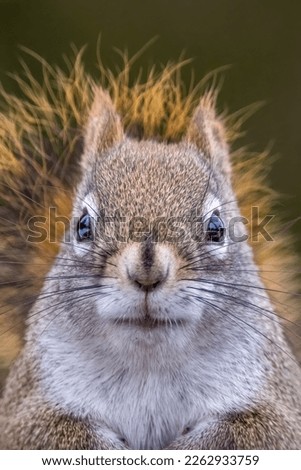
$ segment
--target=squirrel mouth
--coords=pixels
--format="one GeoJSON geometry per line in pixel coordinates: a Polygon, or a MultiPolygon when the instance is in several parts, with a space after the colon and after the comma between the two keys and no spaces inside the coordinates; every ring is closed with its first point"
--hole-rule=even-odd
{"type": "Polygon", "coordinates": [[[146,316],[141,318],[125,318],[116,320],[114,324],[120,324],[142,328],[152,329],[159,328],[167,327],[168,328],[173,327],[177,327],[182,326],[184,322],[183,320],[165,319],[161,319],[153,318],[149,316],[146,316]]]}

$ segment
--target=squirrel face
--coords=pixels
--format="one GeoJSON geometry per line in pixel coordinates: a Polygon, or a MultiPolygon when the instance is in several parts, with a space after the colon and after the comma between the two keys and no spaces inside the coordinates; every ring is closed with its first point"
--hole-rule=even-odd
{"type": "Polygon", "coordinates": [[[99,90],[88,122],[83,160],[83,177],[75,202],[73,215],[76,222],[74,242],[62,248],[69,258],[76,259],[89,283],[93,277],[93,294],[89,299],[101,321],[110,323],[122,328],[152,331],[167,328],[181,328],[199,321],[209,306],[216,305],[218,288],[216,282],[231,278],[235,264],[236,253],[244,249],[246,257],[250,256],[249,249],[243,244],[233,242],[229,236],[229,222],[233,216],[239,215],[229,177],[227,148],[222,135],[222,128],[210,108],[200,105],[192,119],[186,136],[180,144],[168,144],[151,141],[135,141],[124,136],[120,121],[109,98],[103,91],[99,90]],[[200,278],[203,292],[200,297],[200,278]]]}

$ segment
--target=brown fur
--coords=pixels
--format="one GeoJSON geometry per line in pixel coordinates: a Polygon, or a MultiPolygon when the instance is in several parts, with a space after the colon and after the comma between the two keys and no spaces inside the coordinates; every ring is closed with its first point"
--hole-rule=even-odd
{"type": "MultiPolygon", "coordinates": [[[[5,369],[19,349],[24,314],[32,304],[41,287],[41,281],[48,270],[57,251],[57,243],[46,242],[24,248],[27,221],[32,215],[47,214],[47,207],[55,206],[59,215],[70,215],[74,180],[77,180],[77,163],[82,149],[83,129],[85,125],[96,85],[94,79],[85,72],[81,52],[68,62],[67,72],[51,66],[33,52],[26,51],[41,63],[44,83],[40,85],[31,74],[28,66],[24,63],[24,78],[14,76],[23,96],[19,98],[1,89],[2,111],[0,115],[0,201],[1,231],[6,236],[1,239],[0,249],[2,265],[1,280],[1,313],[0,328],[1,334],[0,367],[5,369]]],[[[140,78],[133,82],[131,75],[132,60],[124,56],[124,69],[117,75],[104,68],[100,62],[100,81],[107,88],[122,119],[126,131],[143,137],[177,142],[183,134],[201,93],[204,107],[213,115],[216,102],[215,76],[208,77],[186,91],[180,76],[181,68],[187,63],[169,64],[159,72],[152,68],[145,81],[140,78]]],[[[252,243],[256,259],[262,271],[262,278],[276,304],[285,305],[286,331],[295,330],[289,336],[297,354],[301,354],[300,330],[289,322],[300,321],[299,306],[299,280],[295,274],[298,259],[294,251],[292,237],[288,233],[280,234],[282,223],[275,203],[279,196],[265,183],[271,159],[269,153],[255,154],[244,148],[232,153],[233,182],[243,215],[251,219],[251,206],[259,207],[261,216],[277,212],[277,216],[268,227],[275,241],[267,244],[262,237],[252,243]]],[[[230,143],[239,136],[241,125],[253,111],[252,106],[230,115],[220,115],[224,128],[215,129],[217,133],[226,131],[226,140],[230,143]]],[[[255,233],[257,220],[252,221],[255,233]]],[[[202,142],[204,150],[208,143],[202,142]]]]}
{"type": "MultiPolygon", "coordinates": [[[[90,144],[84,148],[83,166],[91,148],[93,154],[104,150],[120,140],[123,132],[121,123],[113,111],[107,94],[99,89],[91,111],[92,96],[95,92],[95,82],[84,73],[80,54],[66,76],[60,69],[53,69],[43,61],[44,86],[40,87],[26,68],[27,83],[17,78],[25,97],[21,100],[1,92],[8,106],[1,116],[0,166],[2,170],[1,197],[4,203],[0,209],[4,221],[3,228],[7,235],[2,247],[2,258],[7,267],[4,273],[7,283],[3,289],[2,320],[5,329],[10,322],[17,322],[33,303],[40,288],[42,280],[57,252],[57,245],[49,240],[28,248],[23,254],[22,236],[27,233],[25,224],[30,215],[47,214],[47,208],[52,205],[58,208],[58,213],[70,215],[73,181],[77,179],[77,162],[83,147],[83,129],[88,121],[86,140],[90,144]],[[15,279],[16,266],[20,266],[17,279],[15,279]],[[99,106],[104,107],[99,114],[99,106]],[[17,302],[13,301],[17,292],[17,302]]],[[[193,143],[208,157],[223,151],[237,134],[240,125],[247,113],[215,117],[216,95],[210,87],[204,90],[200,105],[191,117],[202,86],[197,86],[184,95],[179,73],[182,64],[168,65],[158,75],[152,69],[145,82],[137,82],[130,86],[129,64],[126,60],[124,70],[116,77],[100,68],[115,105],[121,116],[125,132],[132,134],[138,130],[143,137],[177,143],[188,127],[187,141],[193,143]]],[[[83,422],[64,413],[61,409],[51,409],[43,402],[39,388],[38,363],[32,364],[28,345],[8,381],[4,400],[6,419],[11,413],[10,406],[21,406],[14,414],[20,423],[8,420],[1,446],[10,447],[17,425],[21,427],[21,440],[15,442],[15,448],[37,448],[36,436],[44,435],[38,444],[39,448],[114,448],[113,444],[98,437],[88,419],[83,422]],[[10,402],[10,386],[15,387],[17,378],[19,383],[17,393],[19,402],[10,402]],[[36,414],[34,423],[28,418],[36,414]],[[28,401],[29,408],[25,411],[24,404],[28,401]],[[38,405],[41,416],[34,411],[38,405]]],[[[291,402],[280,404],[276,412],[260,399],[257,406],[243,413],[228,413],[196,437],[180,438],[170,448],[248,448],[297,448],[301,437],[290,432],[290,423],[295,420],[295,429],[300,430],[298,412],[294,411],[294,394],[299,387],[290,376],[291,383],[285,380],[276,385],[271,382],[276,379],[272,374],[268,385],[281,397],[289,396],[291,402]]],[[[277,236],[277,241],[267,244],[260,240],[254,244],[255,257],[262,270],[262,278],[278,311],[278,304],[292,322],[296,318],[290,310],[296,308],[294,296],[296,282],[293,273],[296,263],[295,254],[287,250],[288,240],[277,236]]],[[[250,207],[259,206],[262,217],[273,207],[274,193],[263,184],[263,168],[267,155],[252,156],[243,150],[232,157],[234,164],[234,184],[243,215],[250,217],[250,207]]],[[[9,360],[19,345],[9,348],[9,360]]],[[[230,163],[226,161],[222,170],[227,174],[230,163]]],[[[286,367],[284,363],[278,366],[282,374],[286,367]]],[[[118,448],[124,448],[121,442],[118,448]]]]}
{"type": "MultiPolygon", "coordinates": [[[[17,360],[23,366],[18,370],[17,383],[17,390],[15,387],[16,383],[15,379],[12,383],[15,392],[20,400],[14,403],[8,400],[4,402],[4,413],[0,419],[0,428],[1,426],[1,419],[5,419],[6,423],[2,430],[2,434],[0,442],[0,449],[46,449],[53,450],[68,449],[81,450],[114,449],[114,444],[107,439],[102,441],[93,431],[93,424],[87,420],[83,421],[75,417],[68,415],[64,411],[59,408],[55,409],[49,408],[48,404],[43,402],[38,392],[38,381],[34,375],[34,367],[30,364],[26,364],[21,355],[17,360]],[[32,413],[34,413],[36,419],[32,422],[32,413]],[[22,430],[16,436],[16,429],[22,430]],[[7,415],[10,418],[6,421],[7,415]]],[[[10,385],[8,382],[7,395],[10,393],[10,385]]],[[[124,443],[120,442],[118,448],[122,448],[124,443]]]]}

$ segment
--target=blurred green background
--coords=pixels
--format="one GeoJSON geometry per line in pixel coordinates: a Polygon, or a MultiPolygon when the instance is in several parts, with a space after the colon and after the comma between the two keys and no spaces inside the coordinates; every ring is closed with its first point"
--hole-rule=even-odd
{"type": "MultiPolygon", "coordinates": [[[[62,63],[62,55],[70,53],[70,43],[80,46],[88,44],[84,59],[90,72],[96,63],[96,43],[100,33],[102,37],[101,44],[102,58],[107,66],[113,66],[117,57],[112,47],[128,50],[131,56],[154,36],[158,36],[157,41],[139,58],[139,64],[144,66],[178,59],[184,49],[186,57],[192,57],[196,79],[202,78],[206,73],[223,65],[232,65],[226,73],[219,103],[232,111],[257,101],[265,101],[265,106],[250,119],[245,127],[248,131],[241,143],[248,143],[253,150],[262,150],[272,142],[272,153],[278,156],[270,175],[272,186],[289,197],[284,197],[280,208],[288,220],[296,219],[300,215],[301,199],[300,171],[301,165],[301,127],[299,113],[301,102],[301,1],[294,0],[170,0],[0,0],[0,80],[7,89],[14,91],[14,85],[6,73],[19,71],[20,44],[32,49],[52,63],[62,63]]],[[[297,245],[301,254],[301,222],[296,221],[293,229],[297,235],[297,245]]],[[[31,69],[35,67],[34,62],[30,61],[31,69]]]]}

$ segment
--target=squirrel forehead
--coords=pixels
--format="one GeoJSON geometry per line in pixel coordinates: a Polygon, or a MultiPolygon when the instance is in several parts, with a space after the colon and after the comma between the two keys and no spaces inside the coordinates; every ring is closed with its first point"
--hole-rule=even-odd
{"type": "Polygon", "coordinates": [[[149,141],[136,142],[128,139],[105,154],[96,157],[85,179],[83,199],[88,195],[94,199],[94,203],[110,210],[123,209],[141,215],[141,212],[168,212],[176,215],[179,211],[199,208],[201,200],[212,192],[219,198],[219,192],[222,196],[222,189],[216,180],[207,160],[190,144],[165,144],[149,141]]]}

